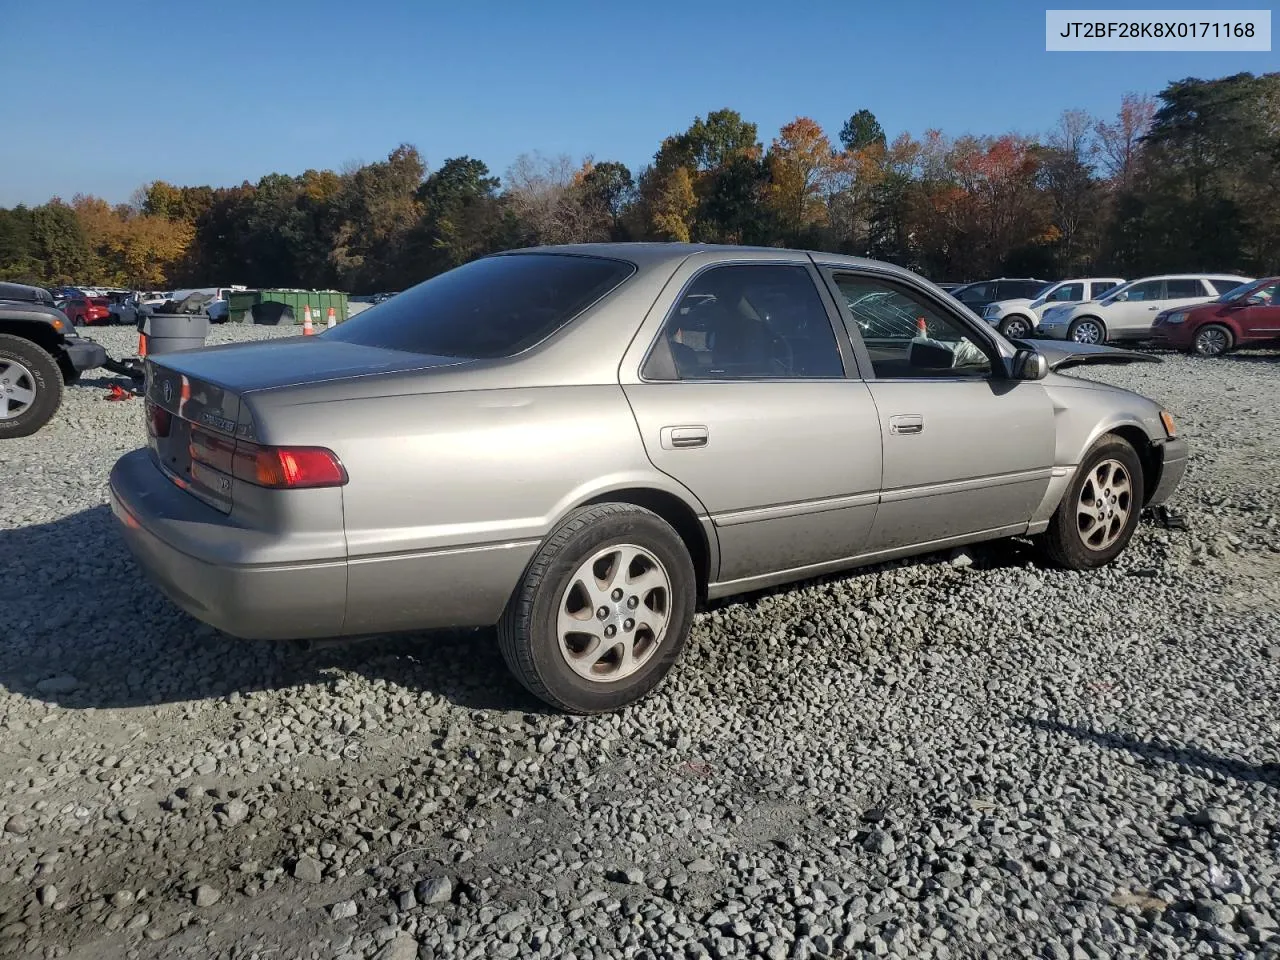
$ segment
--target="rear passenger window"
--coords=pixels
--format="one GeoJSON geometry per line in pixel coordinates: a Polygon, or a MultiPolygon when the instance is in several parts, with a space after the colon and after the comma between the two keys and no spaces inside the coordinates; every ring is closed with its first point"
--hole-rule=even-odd
{"type": "Polygon", "coordinates": [[[1166,281],[1166,299],[1192,298],[1206,296],[1206,292],[1200,280],[1191,278],[1183,279],[1170,279],[1166,281]]]}
{"type": "Polygon", "coordinates": [[[1219,295],[1224,294],[1243,285],[1243,282],[1233,279],[1214,279],[1209,281],[1210,285],[1214,288],[1219,295]]]}
{"type": "MultiPolygon", "coordinates": [[[[677,380],[795,379],[844,377],[844,371],[829,316],[808,270],[804,266],[775,264],[743,264],[714,267],[697,276],[668,319],[660,336],[672,359],[677,380]]],[[[644,370],[647,377],[663,380],[656,354],[644,370]]]]}
{"type": "Polygon", "coordinates": [[[998,299],[1013,299],[1022,298],[1033,299],[1039,296],[1042,291],[1047,289],[1047,285],[1039,281],[1001,281],[998,286],[998,299]]]}

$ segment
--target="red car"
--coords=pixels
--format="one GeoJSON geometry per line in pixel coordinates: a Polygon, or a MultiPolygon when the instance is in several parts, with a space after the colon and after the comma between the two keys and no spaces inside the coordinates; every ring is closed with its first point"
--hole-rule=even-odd
{"type": "Polygon", "coordinates": [[[107,298],[99,298],[73,297],[59,304],[60,308],[76,326],[106,323],[110,321],[110,315],[107,298]]]}
{"type": "Polygon", "coordinates": [[[1280,277],[1270,277],[1243,284],[1206,303],[1169,309],[1158,314],[1153,323],[1152,334],[1175,348],[1205,356],[1218,356],[1236,347],[1280,344],[1280,277]]]}

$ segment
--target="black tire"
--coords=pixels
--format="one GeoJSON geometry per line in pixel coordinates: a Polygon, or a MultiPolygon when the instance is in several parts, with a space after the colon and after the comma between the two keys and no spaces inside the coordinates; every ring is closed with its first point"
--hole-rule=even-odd
{"type": "Polygon", "coordinates": [[[1090,323],[1097,326],[1099,333],[1098,340],[1082,341],[1076,342],[1103,344],[1107,343],[1107,332],[1106,327],[1102,320],[1096,317],[1088,316],[1078,318],[1072,322],[1067,331],[1066,340],[1076,341],[1076,333],[1083,324],[1090,323]]]}
{"type": "Polygon", "coordinates": [[[1127,547],[1136,529],[1144,503],[1144,480],[1141,460],[1130,442],[1110,433],[1099,440],[1084,458],[1066,493],[1055,512],[1048,528],[1037,540],[1046,559],[1053,565],[1064,569],[1083,570],[1095,569],[1111,562],[1127,547]],[[1127,471],[1129,476],[1128,512],[1115,540],[1101,548],[1093,548],[1087,544],[1081,530],[1077,510],[1086,486],[1090,483],[1095,471],[1107,461],[1116,461],[1127,471]]]}
{"type": "Polygon", "coordinates": [[[1013,315],[1002,320],[999,327],[999,332],[1008,339],[1022,339],[1027,337],[1033,329],[1033,324],[1028,318],[1022,315],[1013,315]],[[1017,332],[1010,332],[1015,326],[1021,329],[1017,332]]]}
{"type": "Polygon", "coordinates": [[[696,576],[689,553],[676,531],[655,513],[629,504],[607,503],[580,508],[569,515],[546,539],[530,563],[499,624],[498,634],[502,655],[512,673],[530,692],[558,710],[578,714],[594,714],[618,710],[647,696],[659,685],[680,655],[691,628],[696,601],[696,576]],[[632,544],[652,554],[664,567],[670,584],[666,631],[652,654],[633,674],[612,682],[581,677],[567,662],[555,624],[575,572],[597,552],[614,544],[632,544]]]}
{"type": "Polygon", "coordinates": [[[1236,346],[1234,335],[1230,328],[1221,324],[1207,324],[1195,333],[1192,349],[1196,355],[1206,357],[1215,357],[1224,355],[1236,346]]]}
{"type": "Polygon", "coordinates": [[[0,380],[11,380],[8,384],[0,383],[0,404],[4,405],[6,415],[0,419],[0,440],[30,436],[45,426],[54,416],[61,405],[64,385],[63,374],[54,358],[34,342],[15,336],[0,333],[0,380]],[[21,411],[11,416],[7,412],[18,403],[6,390],[13,387],[34,392],[34,396],[21,411]],[[20,364],[21,370],[8,364],[20,364]]]}

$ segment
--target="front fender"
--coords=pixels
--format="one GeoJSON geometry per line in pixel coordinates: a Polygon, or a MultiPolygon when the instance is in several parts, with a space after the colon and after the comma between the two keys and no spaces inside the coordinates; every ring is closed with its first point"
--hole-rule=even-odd
{"type": "Polygon", "coordinates": [[[1055,456],[1052,478],[1044,499],[1032,517],[1030,532],[1035,533],[1045,528],[1074,477],[1080,463],[1091,448],[1107,433],[1117,433],[1134,441],[1145,467],[1151,462],[1153,448],[1167,439],[1160,417],[1160,405],[1140,395],[1099,384],[1072,382],[1070,378],[1054,374],[1046,382],[1046,391],[1053,405],[1055,430],[1055,456]]]}

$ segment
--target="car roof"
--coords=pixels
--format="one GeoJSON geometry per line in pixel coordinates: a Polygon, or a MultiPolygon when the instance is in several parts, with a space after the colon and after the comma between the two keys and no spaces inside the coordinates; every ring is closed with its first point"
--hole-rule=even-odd
{"type": "Polygon", "coordinates": [[[741,254],[783,256],[809,256],[822,263],[855,267],[868,267],[918,281],[928,282],[923,276],[907,269],[887,262],[824,251],[778,247],[697,243],[661,242],[609,242],[541,246],[520,248],[497,253],[491,256],[543,253],[606,257],[629,261],[642,268],[649,268],[666,264],[671,266],[692,256],[702,254],[713,255],[729,259],[741,254]]]}
{"type": "Polygon", "coordinates": [[[1182,273],[1142,276],[1130,282],[1141,282],[1155,280],[1180,279],[1213,279],[1238,280],[1245,282],[1249,279],[1241,275],[1212,273],[1189,272],[1182,273]]]}

